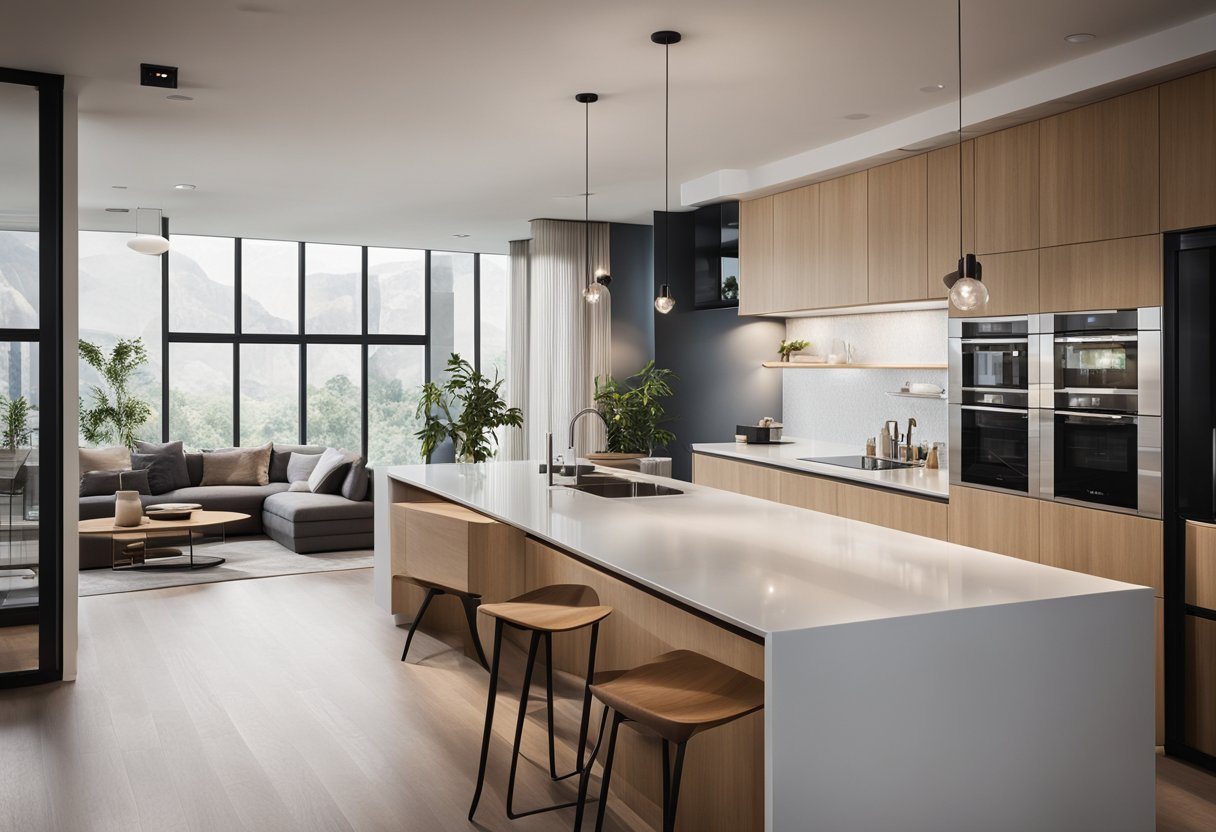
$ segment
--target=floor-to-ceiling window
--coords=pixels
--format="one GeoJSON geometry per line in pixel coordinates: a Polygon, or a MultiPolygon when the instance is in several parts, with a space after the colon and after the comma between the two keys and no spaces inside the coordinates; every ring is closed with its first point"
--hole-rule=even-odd
{"type": "Polygon", "coordinates": [[[361,452],[373,465],[420,462],[416,408],[422,382],[440,376],[451,352],[457,352],[492,376],[505,374],[508,257],[497,255],[172,234],[170,253],[161,259],[134,254],[125,248],[126,234],[86,231],[82,236],[82,335],[108,348],[119,338],[141,336],[149,351],[150,365],[138,373],[137,391],[153,402],[158,414],[144,429],[145,437],[181,439],[192,449],[279,442],[333,445],[361,452]],[[136,299],[127,314],[114,315],[107,305],[136,299]],[[90,313],[86,295],[99,298],[90,313]]]}

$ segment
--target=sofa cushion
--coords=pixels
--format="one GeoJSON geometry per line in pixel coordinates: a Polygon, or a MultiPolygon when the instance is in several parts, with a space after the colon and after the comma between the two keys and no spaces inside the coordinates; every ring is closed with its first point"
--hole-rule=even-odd
{"type": "Polygon", "coordinates": [[[370,501],[352,501],[335,494],[322,494],[303,492],[283,492],[267,497],[263,506],[264,511],[291,523],[350,520],[369,520],[373,517],[374,507],[370,501]]]}
{"type": "Polygon", "coordinates": [[[112,496],[119,490],[133,490],[143,494],[151,494],[147,470],[115,470],[113,471],[90,471],[82,473],[80,479],[80,496],[112,496]]]}
{"type": "Polygon", "coordinates": [[[149,473],[149,482],[153,494],[162,494],[178,488],[188,487],[190,482],[189,474],[181,441],[160,444],[137,441],[135,453],[131,454],[131,467],[135,469],[147,469],[149,473]]]}
{"type": "Polygon", "coordinates": [[[314,493],[337,495],[353,462],[357,457],[347,451],[326,447],[308,479],[310,488],[314,493]]]}
{"type": "Polygon", "coordinates": [[[271,457],[269,476],[271,482],[288,482],[287,473],[287,468],[292,452],[319,455],[325,451],[325,446],[279,444],[275,443],[273,447],[271,457]]]}
{"type": "Polygon", "coordinates": [[[189,480],[189,486],[197,486],[201,484],[203,476],[203,454],[200,452],[185,452],[185,456],[189,480]]]}
{"type": "Polygon", "coordinates": [[[79,448],[79,468],[80,472],[96,471],[131,470],[130,450],[124,446],[115,446],[102,448],[79,448]]]}
{"type": "Polygon", "coordinates": [[[367,493],[368,474],[365,460],[361,457],[357,457],[352,463],[348,473],[341,486],[339,494],[347,499],[357,501],[362,501],[367,493]]]}
{"type": "Polygon", "coordinates": [[[323,454],[304,454],[294,451],[290,456],[286,471],[287,481],[292,484],[303,482],[307,483],[311,474],[323,454]]]}
{"type": "Polygon", "coordinates": [[[203,455],[203,475],[201,486],[219,485],[252,485],[263,486],[269,483],[268,471],[272,447],[270,442],[262,446],[253,448],[232,449],[203,455]]]}

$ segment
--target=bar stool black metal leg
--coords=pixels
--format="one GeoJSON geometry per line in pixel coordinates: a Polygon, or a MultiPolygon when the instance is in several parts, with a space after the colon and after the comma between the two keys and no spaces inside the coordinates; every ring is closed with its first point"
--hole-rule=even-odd
{"type": "Polygon", "coordinates": [[[401,658],[401,661],[405,661],[411,643],[415,633],[431,601],[436,595],[443,594],[441,590],[429,588],[422,602],[411,623],[401,658]]]}
{"type": "MultiPolygon", "coordinates": [[[[562,775],[557,775],[551,758],[551,780],[560,781],[580,774],[584,767],[584,759],[589,730],[589,725],[592,695],[590,689],[594,676],[599,623],[592,625],[588,657],[587,673],[585,679],[583,701],[580,723],[577,750],[576,767],[571,771],[562,775]]],[[[602,720],[597,742],[602,741],[604,720],[602,720]]],[[[604,716],[606,720],[607,710],[605,706],[604,716]]]]}
{"type": "Polygon", "coordinates": [[[576,813],[574,827],[574,832],[580,832],[587,798],[591,772],[603,739],[609,709],[605,705],[602,718],[597,742],[591,751],[585,765],[579,773],[579,784],[576,805],[576,813]]]}
{"type": "Polygon", "coordinates": [[[667,827],[667,818],[670,802],[670,764],[669,741],[665,739],[661,740],[662,759],[663,795],[662,799],[663,819],[663,823],[665,832],[667,827]]]}
{"type": "Polygon", "coordinates": [[[551,780],[555,781],[559,779],[556,770],[554,732],[553,676],[553,662],[552,633],[546,632],[544,636],[546,655],[546,700],[548,733],[549,768],[551,780]]]}
{"type": "Polygon", "coordinates": [[[609,742],[604,764],[595,831],[602,832],[605,815],[615,749],[619,727],[625,718],[619,713],[615,713],[609,738],[609,742]]]}
{"type": "Polygon", "coordinates": [[[471,597],[461,597],[462,603],[468,623],[473,644],[480,664],[488,670],[489,666],[485,657],[477,626],[477,608],[480,603],[479,599],[471,597]]]}
{"type": "Polygon", "coordinates": [[[502,635],[504,622],[500,619],[495,619],[495,628],[493,648],[494,655],[492,661],[488,691],[487,709],[476,785],[475,791],[468,815],[468,819],[472,822],[482,791],[486,770],[493,718],[502,649],[502,635]]]}
{"type": "MultiPolygon", "coordinates": [[[[675,765],[671,776],[670,795],[665,794],[665,804],[664,811],[665,815],[664,826],[665,832],[674,832],[675,828],[682,771],[686,747],[686,742],[677,743],[675,765]]],[[[667,742],[664,740],[664,755],[666,760],[667,742]]]]}
{"type": "Polygon", "coordinates": [[[508,789],[506,804],[507,816],[511,819],[516,819],[532,812],[516,814],[513,809],[513,795],[518,763],[518,759],[535,661],[542,633],[534,631],[531,635],[527,660],[520,696],[519,709],[509,772],[508,789]]]}

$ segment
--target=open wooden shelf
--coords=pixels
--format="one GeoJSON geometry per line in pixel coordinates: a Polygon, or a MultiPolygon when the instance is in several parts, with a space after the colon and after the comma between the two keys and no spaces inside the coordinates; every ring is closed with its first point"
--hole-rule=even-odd
{"type": "Polygon", "coordinates": [[[863,363],[840,364],[767,361],[762,364],[765,368],[787,369],[909,369],[932,370],[946,370],[949,366],[944,363],[863,363]]]}

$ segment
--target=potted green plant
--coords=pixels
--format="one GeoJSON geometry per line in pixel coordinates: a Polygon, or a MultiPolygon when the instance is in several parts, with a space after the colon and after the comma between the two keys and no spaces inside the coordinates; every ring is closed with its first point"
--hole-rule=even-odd
{"type": "Polygon", "coordinates": [[[664,401],[673,395],[671,384],[677,378],[671,370],[658,367],[651,361],[621,384],[611,376],[595,379],[595,405],[608,424],[606,454],[589,454],[587,459],[600,464],[626,463],[639,458],[653,456],[656,448],[669,446],[677,437],[661,425],[670,419],[666,414],[664,401]]]}
{"type": "Polygon", "coordinates": [[[85,340],[79,340],[79,352],[86,363],[99,373],[108,390],[99,385],[91,385],[89,393],[93,405],[88,406],[82,397],[80,403],[80,430],[85,441],[94,445],[118,444],[130,448],[134,448],[137,432],[152,416],[152,407],[148,402],[130,393],[129,386],[134,372],[149,361],[141,338],[118,340],[108,357],[100,347],[85,340]]]}
{"type": "Polygon", "coordinates": [[[790,362],[793,355],[806,349],[810,346],[810,342],[806,340],[782,340],[779,345],[779,351],[780,361],[785,362],[790,362]]]}
{"type": "Polygon", "coordinates": [[[3,420],[3,440],[5,448],[11,453],[15,453],[18,447],[29,441],[32,433],[29,423],[30,405],[27,399],[23,395],[9,401],[0,396],[0,416],[3,420]]]}
{"type": "Polygon", "coordinates": [[[493,382],[454,352],[446,364],[447,380],[441,385],[425,382],[416,414],[425,424],[415,435],[422,441],[421,452],[428,463],[433,452],[445,439],[452,438],[457,462],[484,462],[494,455],[497,438],[494,431],[501,427],[523,427],[523,414],[519,407],[508,407],[499,393],[503,381],[495,376],[493,382]]]}

